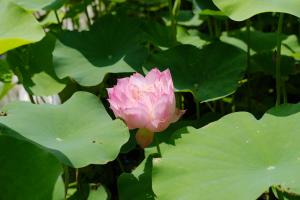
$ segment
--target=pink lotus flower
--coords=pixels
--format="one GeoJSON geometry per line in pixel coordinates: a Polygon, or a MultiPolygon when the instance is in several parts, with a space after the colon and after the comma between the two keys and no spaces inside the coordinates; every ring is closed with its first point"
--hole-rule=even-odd
{"type": "Polygon", "coordinates": [[[152,142],[153,134],[155,132],[160,132],[164,130],[172,123],[178,120],[184,112],[183,110],[176,109],[176,103],[172,78],[169,69],[162,72],[155,68],[154,68],[145,77],[138,73],[136,73],[129,77],[118,79],[117,85],[112,88],[108,88],[108,100],[110,104],[110,107],[113,111],[116,117],[124,120],[129,129],[139,128],[142,131],[138,131],[137,138],[139,144],[144,147],[152,142]],[[144,137],[148,138],[148,142],[142,141],[144,137]]]}

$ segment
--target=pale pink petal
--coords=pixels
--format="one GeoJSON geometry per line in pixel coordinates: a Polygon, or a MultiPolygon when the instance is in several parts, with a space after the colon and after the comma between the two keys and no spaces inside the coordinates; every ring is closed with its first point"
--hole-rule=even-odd
{"type": "Polygon", "coordinates": [[[153,83],[154,82],[160,78],[161,74],[161,72],[156,68],[154,68],[148,72],[145,78],[151,82],[153,83]]]}
{"type": "Polygon", "coordinates": [[[147,112],[144,108],[138,107],[133,107],[131,108],[127,108],[123,110],[123,112],[122,116],[126,123],[129,129],[142,128],[146,126],[146,125],[149,121],[149,117],[147,112]]]}

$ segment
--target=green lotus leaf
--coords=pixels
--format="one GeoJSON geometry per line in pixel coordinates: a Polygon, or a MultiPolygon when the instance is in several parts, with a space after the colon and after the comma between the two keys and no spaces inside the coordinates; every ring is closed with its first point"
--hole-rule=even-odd
{"type": "Polygon", "coordinates": [[[62,171],[61,165],[57,159],[54,156],[40,148],[28,142],[11,137],[2,135],[0,135],[0,163],[1,161],[0,170],[0,185],[1,199],[26,200],[53,200],[58,196],[54,192],[56,183],[62,171]]]}
{"type": "Polygon", "coordinates": [[[7,51],[26,44],[37,42],[43,38],[45,34],[42,28],[32,14],[27,12],[22,8],[15,4],[9,1],[5,0],[0,0],[0,28],[1,26],[0,35],[0,55],[7,51]]]}
{"type": "Polygon", "coordinates": [[[216,6],[226,14],[232,19],[237,21],[241,21],[249,18],[257,14],[267,12],[276,12],[287,13],[295,16],[300,17],[300,10],[298,9],[300,6],[300,1],[296,0],[284,0],[286,1],[278,0],[267,1],[261,0],[237,0],[233,1],[225,0],[213,0],[216,6]]]}
{"type": "Polygon", "coordinates": [[[267,111],[267,113],[277,116],[281,116],[283,117],[298,113],[299,111],[300,113],[300,103],[296,103],[298,104],[283,104],[272,108],[267,111]]]}
{"type": "Polygon", "coordinates": [[[48,33],[42,40],[34,44],[31,44],[27,47],[10,51],[7,55],[7,59],[11,67],[22,83],[27,91],[31,94],[39,96],[49,96],[60,93],[65,87],[65,83],[57,77],[54,71],[52,59],[52,53],[56,40],[54,36],[48,33]]]}
{"type": "Polygon", "coordinates": [[[3,110],[8,115],[0,118],[0,122],[13,130],[25,138],[35,143],[37,143],[45,147],[63,162],[68,165],[78,168],[91,164],[104,164],[116,158],[122,145],[129,139],[129,134],[128,129],[120,119],[112,120],[101,103],[95,95],[85,92],[77,92],[67,101],[61,105],[38,105],[25,102],[16,102],[6,105],[3,110]]]}
{"type": "Polygon", "coordinates": [[[216,42],[199,49],[191,45],[182,45],[151,55],[145,67],[150,70],[154,66],[159,68],[162,70],[169,68],[171,71],[176,89],[184,91],[188,90],[193,92],[197,100],[204,102],[218,99],[233,93],[238,86],[238,82],[243,76],[246,66],[246,53],[240,49],[224,43],[216,42]]]}
{"type": "Polygon", "coordinates": [[[267,114],[260,120],[255,119],[251,114],[243,112],[228,115],[213,123],[209,124],[201,129],[197,129],[189,127],[180,130],[183,134],[181,139],[176,140],[176,147],[171,145],[165,145],[161,147],[162,151],[162,158],[153,160],[152,181],[153,190],[159,200],[163,200],[171,199],[173,200],[180,199],[199,200],[197,199],[213,200],[217,199],[248,200],[256,199],[271,186],[275,185],[279,185],[293,193],[300,193],[300,175],[298,172],[300,169],[300,157],[299,148],[300,142],[299,125],[300,113],[286,117],[278,117],[267,114]]]}
{"type": "Polygon", "coordinates": [[[53,53],[54,65],[57,76],[62,79],[62,78],[69,77],[73,79],[81,85],[86,86],[92,86],[100,84],[107,73],[132,72],[140,69],[148,54],[146,49],[141,46],[141,32],[139,26],[139,21],[127,17],[111,16],[110,15],[101,18],[92,26],[90,31],[76,32],[63,32],[60,36],[53,53]]]}

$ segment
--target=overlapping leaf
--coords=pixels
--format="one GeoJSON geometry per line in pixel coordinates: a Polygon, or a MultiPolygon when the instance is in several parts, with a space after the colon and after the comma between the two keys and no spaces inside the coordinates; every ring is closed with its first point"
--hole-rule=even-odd
{"type": "Polygon", "coordinates": [[[27,12],[22,8],[15,4],[9,1],[5,0],[0,0],[0,28],[1,26],[0,35],[0,54],[2,54],[9,50],[10,50],[23,45],[39,41],[45,36],[44,32],[42,28],[35,19],[33,15],[27,12]]]}
{"type": "Polygon", "coordinates": [[[54,196],[54,189],[59,176],[62,172],[62,168],[58,160],[54,156],[30,143],[7,136],[0,135],[0,163],[1,161],[0,170],[0,185],[1,199],[28,200],[37,200],[41,199],[46,200],[51,200],[59,194],[57,192],[54,196]]]}
{"type": "Polygon", "coordinates": [[[60,41],[57,42],[56,47],[53,53],[55,70],[59,78],[69,77],[73,79],[83,86],[92,86],[101,83],[104,77],[107,73],[130,72],[137,70],[139,70],[147,55],[147,51],[140,46],[141,40],[141,33],[139,27],[139,22],[130,18],[114,16],[105,16],[93,25],[90,31],[78,32],[64,32],[60,37],[60,41]]]}
{"type": "Polygon", "coordinates": [[[234,199],[252,200],[257,198],[272,185],[280,185],[284,188],[296,193],[300,193],[299,181],[300,159],[299,147],[300,143],[299,122],[300,115],[296,114],[285,118],[266,115],[260,120],[256,120],[251,114],[241,112],[228,115],[216,122],[212,123],[201,129],[188,128],[180,130],[184,134],[181,139],[176,140],[176,147],[172,146],[162,146],[163,157],[153,161],[153,190],[159,200],[172,199],[184,199],[195,200],[200,198],[208,200],[219,199],[234,199]],[[272,145],[269,144],[271,139],[272,145]]]}
{"type": "Polygon", "coordinates": [[[0,122],[18,133],[22,136],[45,147],[67,165],[73,166],[79,168],[91,164],[104,164],[115,159],[119,152],[122,145],[128,140],[129,136],[128,129],[121,120],[112,120],[106,112],[104,107],[94,95],[84,92],[77,92],[66,102],[62,105],[34,105],[29,103],[19,102],[12,103],[6,106],[4,109],[8,116],[0,117],[0,122]]]}
{"type": "Polygon", "coordinates": [[[8,52],[7,59],[9,62],[16,75],[18,75],[19,79],[27,90],[29,93],[40,96],[48,96],[53,95],[58,93],[64,89],[65,85],[55,74],[52,62],[52,52],[54,48],[55,42],[55,37],[49,33],[43,40],[39,42],[22,49],[18,49],[8,52]]]}
{"type": "Polygon", "coordinates": [[[243,77],[243,73],[246,68],[246,55],[244,51],[230,45],[223,43],[218,42],[205,46],[202,50],[190,45],[181,45],[151,56],[148,61],[147,68],[149,69],[155,66],[161,69],[169,68],[172,74],[175,87],[179,90],[189,90],[193,92],[197,100],[202,101],[209,101],[221,98],[234,92],[238,85],[238,81],[243,77]]]}
{"type": "Polygon", "coordinates": [[[55,2],[62,1],[64,0],[9,0],[15,3],[21,7],[27,10],[39,10],[44,8],[50,5],[55,2]]]}
{"type": "Polygon", "coordinates": [[[213,1],[217,7],[225,13],[232,19],[237,21],[241,21],[249,18],[253,16],[254,15],[265,12],[279,12],[286,13],[300,17],[300,12],[298,8],[300,7],[300,1],[296,0],[284,0],[286,1],[278,0],[269,1],[255,0],[237,0],[233,1],[225,0],[213,0],[213,1]]]}

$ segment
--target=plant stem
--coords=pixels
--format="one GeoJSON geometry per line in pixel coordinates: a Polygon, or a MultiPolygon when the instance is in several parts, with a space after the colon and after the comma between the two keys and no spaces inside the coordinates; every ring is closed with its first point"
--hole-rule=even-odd
{"type": "Polygon", "coordinates": [[[125,173],[126,172],[124,167],[120,159],[119,158],[118,156],[117,159],[116,159],[122,172],[125,173]]]}
{"type": "Polygon", "coordinates": [[[173,5],[172,13],[174,17],[174,18],[176,24],[176,18],[180,9],[181,4],[181,0],[175,0],[174,7],[173,5]]]}
{"type": "Polygon", "coordinates": [[[92,25],[91,20],[89,16],[87,8],[88,4],[87,4],[86,0],[84,0],[85,8],[85,15],[86,15],[89,27],[92,25]]]}
{"type": "Polygon", "coordinates": [[[171,21],[171,25],[174,35],[174,39],[176,40],[177,31],[176,28],[176,24],[177,24],[176,20],[178,13],[180,9],[181,4],[181,0],[175,0],[174,4],[173,6],[173,2],[172,0],[168,0],[169,9],[169,13],[171,21]]]}
{"type": "Polygon", "coordinates": [[[69,173],[68,166],[64,166],[64,176],[65,190],[65,199],[67,199],[67,196],[69,184],[69,173]]]}
{"type": "Polygon", "coordinates": [[[248,19],[246,20],[247,36],[247,67],[249,70],[250,64],[250,29],[251,23],[250,19],[248,19]]]}
{"type": "Polygon", "coordinates": [[[218,38],[219,38],[221,32],[219,31],[221,31],[219,27],[218,22],[216,18],[213,18],[213,22],[215,31],[215,37],[218,38]]]}
{"type": "Polygon", "coordinates": [[[208,16],[207,19],[208,27],[210,36],[213,37],[214,35],[213,31],[212,20],[210,16],[208,16]]]}
{"type": "Polygon", "coordinates": [[[28,94],[30,101],[32,104],[36,104],[35,99],[34,101],[33,95],[32,95],[28,93],[28,94]]]}
{"type": "Polygon", "coordinates": [[[198,101],[196,100],[195,99],[196,108],[196,112],[197,120],[201,119],[200,118],[200,105],[198,101]]]}
{"type": "Polygon", "coordinates": [[[59,18],[57,10],[54,10],[55,16],[57,21],[61,28],[61,22],[59,18]]]}
{"type": "Polygon", "coordinates": [[[285,80],[282,80],[282,91],[283,99],[283,103],[286,104],[288,103],[287,96],[286,87],[285,80]]]}
{"type": "Polygon", "coordinates": [[[170,17],[171,21],[171,27],[173,27],[175,22],[175,19],[173,13],[173,5],[172,0],[168,0],[169,12],[170,17]]]}
{"type": "Polygon", "coordinates": [[[184,97],[185,96],[181,95],[180,104],[180,109],[184,110],[184,97]]]}
{"type": "Polygon", "coordinates": [[[284,13],[280,13],[278,24],[277,35],[277,44],[276,61],[276,96],[277,94],[276,102],[276,106],[280,105],[281,97],[281,62],[281,36],[283,24],[284,13]]]}
{"type": "Polygon", "coordinates": [[[214,112],[215,112],[215,110],[213,106],[208,102],[206,102],[206,104],[211,111],[214,112]]]}
{"type": "Polygon", "coordinates": [[[159,143],[155,136],[154,137],[154,141],[156,146],[157,152],[158,153],[161,158],[162,156],[161,150],[159,144],[159,143]]]}

